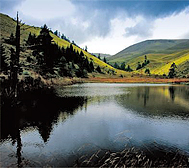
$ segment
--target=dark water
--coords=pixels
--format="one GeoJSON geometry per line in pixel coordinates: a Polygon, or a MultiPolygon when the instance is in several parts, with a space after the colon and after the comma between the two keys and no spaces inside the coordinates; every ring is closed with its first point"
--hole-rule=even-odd
{"type": "Polygon", "coordinates": [[[71,166],[73,161],[84,154],[92,152],[98,149],[103,149],[120,150],[126,146],[135,146],[143,148],[149,148],[155,144],[159,144],[169,147],[174,147],[189,153],[189,86],[185,86],[148,84],[81,84],[61,88],[57,88],[57,93],[62,97],[61,101],[53,102],[47,102],[42,108],[38,109],[26,110],[18,113],[1,111],[1,140],[0,144],[1,158],[1,166],[17,166],[18,164],[32,166],[71,166]]]}

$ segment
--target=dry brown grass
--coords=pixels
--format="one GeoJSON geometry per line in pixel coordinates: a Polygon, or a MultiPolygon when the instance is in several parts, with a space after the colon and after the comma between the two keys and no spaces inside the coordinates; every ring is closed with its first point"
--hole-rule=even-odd
{"type": "Polygon", "coordinates": [[[188,83],[189,81],[189,79],[187,78],[179,78],[167,79],[155,78],[145,77],[147,78],[143,77],[137,77],[121,78],[105,78],[95,77],[91,77],[83,80],[85,81],[83,82],[96,83],[178,83],[176,84],[183,83],[188,83]]]}
{"type": "Polygon", "coordinates": [[[104,152],[101,150],[98,151],[91,156],[87,158],[84,159],[82,158],[76,161],[75,167],[116,167],[114,168],[120,167],[124,167],[122,168],[129,167],[187,167],[189,166],[189,162],[188,157],[187,155],[177,150],[176,151],[170,150],[166,150],[165,148],[157,147],[154,151],[150,151],[140,150],[133,147],[133,148],[126,149],[122,151],[118,152],[112,152],[110,151],[104,152]]]}

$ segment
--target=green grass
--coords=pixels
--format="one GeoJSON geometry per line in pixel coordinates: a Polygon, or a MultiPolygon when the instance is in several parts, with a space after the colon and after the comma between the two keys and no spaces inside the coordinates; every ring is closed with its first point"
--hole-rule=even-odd
{"type": "Polygon", "coordinates": [[[174,61],[179,68],[178,69],[178,70],[181,74],[183,69],[185,75],[189,74],[189,70],[186,68],[182,68],[189,59],[189,40],[183,39],[185,40],[150,40],[139,43],[129,47],[123,50],[117,54],[111,57],[107,58],[110,63],[113,64],[116,62],[120,64],[125,61],[126,65],[130,65],[133,70],[136,70],[139,61],[141,64],[144,60],[144,56],[147,55],[147,57],[150,61],[150,63],[141,70],[135,71],[139,73],[144,73],[145,69],[149,68],[151,73],[160,75],[165,74],[163,73],[168,74],[170,66],[174,61]]]}

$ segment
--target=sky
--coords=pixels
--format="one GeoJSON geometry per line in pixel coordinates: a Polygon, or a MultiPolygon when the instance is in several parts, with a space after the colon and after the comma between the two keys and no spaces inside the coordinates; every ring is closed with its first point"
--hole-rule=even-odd
{"type": "Polygon", "coordinates": [[[76,44],[83,48],[87,46],[89,52],[94,53],[104,53],[113,55],[127,47],[134,44],[145,40],[156,39],[189,39],[189,0],[147,0],[73,0],[0,0],[0,12],[15,18],[17,10],[21,19],[24,23],[40,27],[46,24],[53,31],[57,30],[66,35],[71,41],[74,40],[76,44]]]}

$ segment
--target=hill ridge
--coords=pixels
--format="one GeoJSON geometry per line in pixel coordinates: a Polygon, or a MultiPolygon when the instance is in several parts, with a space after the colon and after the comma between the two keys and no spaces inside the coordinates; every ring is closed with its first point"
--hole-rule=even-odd
{"type": "MultiPolygon", "coordinates": [[[[144,68],[142,72],[144,73],[145,69],[148,68],[150,69],[152,74],[156,74],[160,75],[165,74],[163,73],[168,74],[170,63],[177,62],[178,68],[180,74],[183,74],[183,76],[189,76],[189,70],[186,69],[188,68],[182,68],[189,66],[189,39],[175,39],[177,40],[171,39],[149,39],[151,40],[146,40],[132,45],[122,50],[116,54],[111,57],[106,58],[113,66],[115,62],[119,65],[121,65],[123,61],[124,63],[125,61],[126,65],[130,65],[133,70],[137,70],[136,69],[138,62],[143,62],[144,60],[144,56],[146,55],[150,61],[151,63],[144,68]],[[181,62],[181,57],[183,57],[183,58],[181,62]],[[168,64],[169,66],[165,66],[168,64]],[[163,71],[160,69],[164,69],[163,71]]],[[[137,73],[141,73],[141,71],[139,72],[137,73]]]]}

